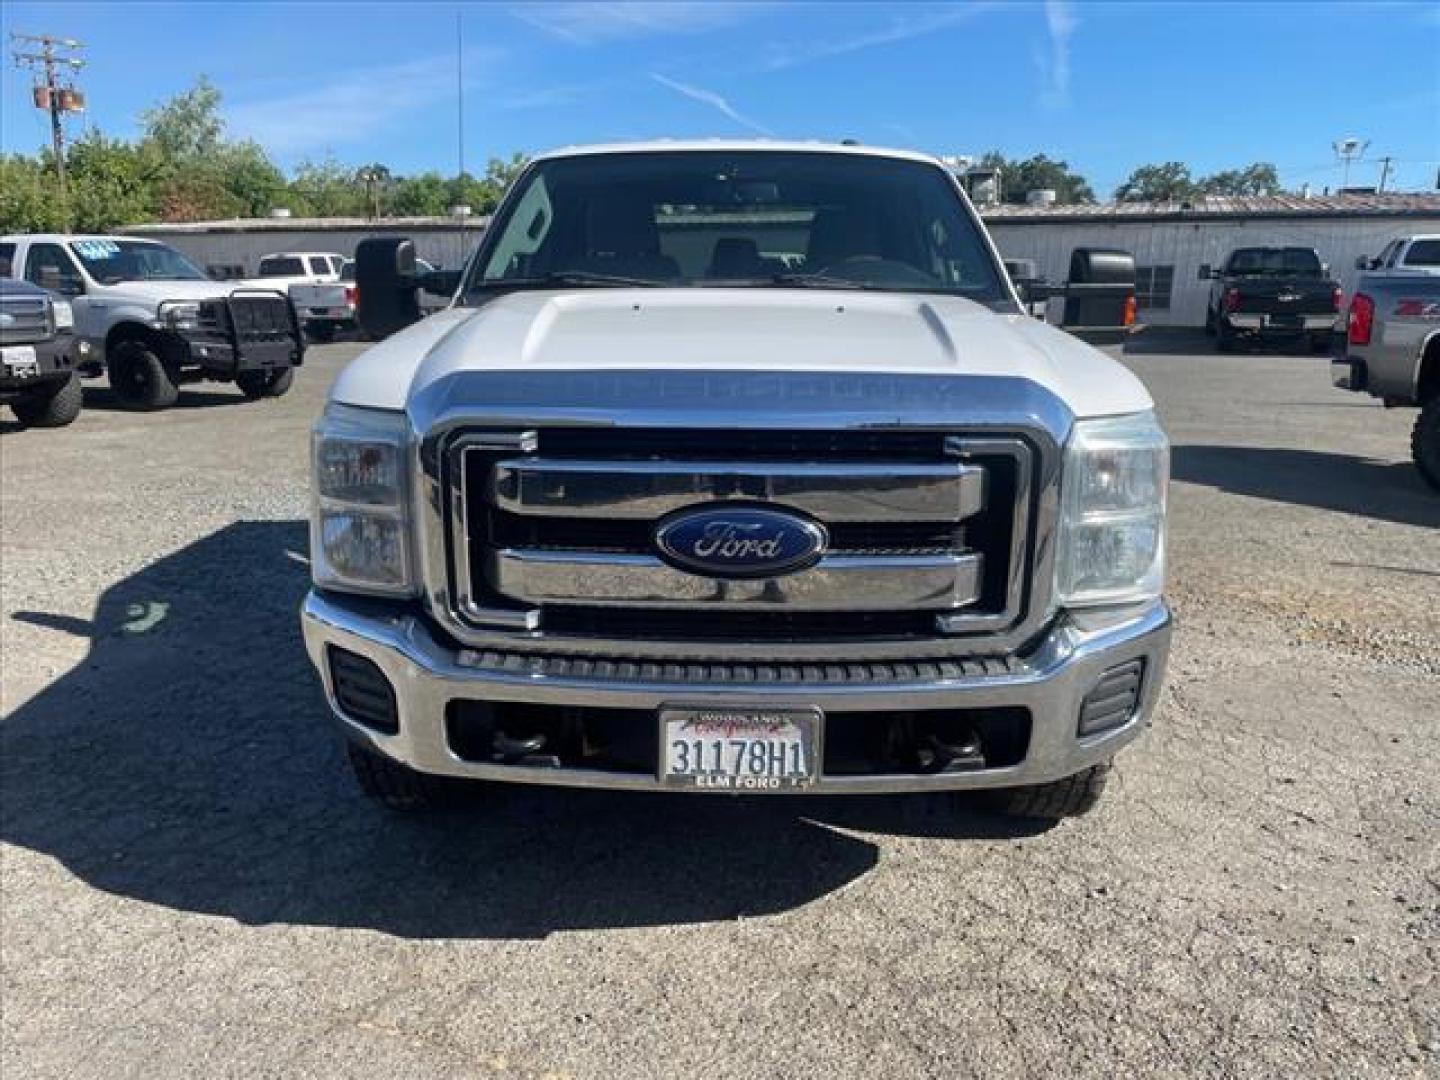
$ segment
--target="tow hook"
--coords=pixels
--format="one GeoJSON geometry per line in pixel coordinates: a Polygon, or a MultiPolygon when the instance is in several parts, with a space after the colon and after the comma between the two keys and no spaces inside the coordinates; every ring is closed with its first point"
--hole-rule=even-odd
{"type": "Polygon", "coordinates": [[[561,763],[558,755],[540,753],[546,742],[546,735],[538,733],[529,736],[512,738],[502,731],[497,730],[494,735],[492,745],[495,759],[501,764],[525,766],[558,768],[561,763]]]}
{"type": "Polygon", "coordinates": [[[944,743],[934,734],[926,735],[922,744],[917,747],[917,762],[921,770],[927,772],[950,772],[975,770],[984,768],[985,762],[979,737],[973,732],[967,732],[958,743],[944,743]]]}

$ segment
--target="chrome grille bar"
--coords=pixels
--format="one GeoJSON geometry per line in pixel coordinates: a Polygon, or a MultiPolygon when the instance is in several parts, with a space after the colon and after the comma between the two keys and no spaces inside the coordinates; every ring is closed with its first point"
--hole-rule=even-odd
{"type": "Polygon", "coordinates": [[[775,608],[791,611],[828,611],[953,610],[976,601],[981,595],[983,559],[978,553],[907,556],[827,556],[813,568],[773,579],[741,580],[707,578],[677,570],[651,555],[501,549],[487,553],[487,578],[499,592],[522,603],[703,610],[775,608]]]}
{"type": "Polygon", "coordinates": [[[653,519],[698,503],[720,500],[774,501],[810,514],[826,522],[959,522],[981,511],[986,498],[984,469],[954,461],[925,464],[800,463],[782,462],[603,461],[523,458],[498,461],[491,472],[487,500],[503,511],[521,515],[639,519],[653,519]]]}

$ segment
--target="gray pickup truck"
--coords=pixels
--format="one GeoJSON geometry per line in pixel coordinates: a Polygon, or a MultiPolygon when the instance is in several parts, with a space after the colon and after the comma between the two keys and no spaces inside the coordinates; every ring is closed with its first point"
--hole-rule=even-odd
{"type": "Polygon", "coordinates": [[[1334,385],[1380,398],[1387,407],[1419,407],[1420,413],[1412,433],[1412,455],[1421,474],[1430,485],[1440,491],[1440,277],[1422,274],[1404,275],[1368,273],[1361,277],[1349,306],[1344,351],[1333,358],[1334,385]]]}
{"type": "Polygon", "coordinates": [[[0,401],[8,404],[17,421],[24,427],[59,427],[72,423],[82,409],[82,393],[79,378],[74,369],[73,338],[73,316],[68,304],[33,284],[8,278],[0,278],[0,401]]]}

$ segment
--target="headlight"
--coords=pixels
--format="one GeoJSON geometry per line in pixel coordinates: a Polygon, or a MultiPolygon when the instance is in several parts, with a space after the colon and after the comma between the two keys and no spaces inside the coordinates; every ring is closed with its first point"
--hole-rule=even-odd
{"type": "Polygon", "coordinates": [[[68,301],[56,299],[52,303],[54,324],[57,330],[65,330],[72,329],[74,325],[73,309],[68,301]]]}
{"type": "Polygon", "coordinates": [[[311,534],[312,577],[317,585],[350,591],[391,595],[413,595],[415,586],[411,565],[407,474],[408,425],[402,413],[331,404],[314,427],[312,443],[314,506],[311,534]]]}
{"type": "Polygon", "coordinates": [[[1169,443],[1151,411],[1119,417],[1077,422],[1065,453],[1056,572],[1056,599],[1061,606],[1075,607],[1130,602],[1158,597],[1163,586],[1166,496],[1169,472],[1169,443]]]}
{"type": "Polygon", "coordinates": [[[176,330],[193,329],[197,327],[199,321],[200,307],[199,303],[181,302],[175,303],[162,303],[159,313],[161,321],[168,327],[176,330]]]}

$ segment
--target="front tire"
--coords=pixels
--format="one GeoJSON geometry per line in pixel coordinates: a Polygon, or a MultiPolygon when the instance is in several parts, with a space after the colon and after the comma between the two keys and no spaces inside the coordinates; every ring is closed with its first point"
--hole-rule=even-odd
{"type": "Polygon", "coordinates": [[[242,372],[237,374],[235,380],[238,387],[247,399],[254,400],[270,397],[279,397],[287,393],[293,384],[294,368],[285,368],[278,370],[267,370],[242,372]]]}
{"type": "Polygon", "coordinates": [[[1098,804],[1108,781],[1112,766],[1112,762],[1106,761],[1074,775],[1046,784],[997,790],[990,795],[990,805],[996,812],[1012,817],[1035,820],[1054,821],[1086,814],[1098,804]]]}
{"type": "Polygon", "coordinates": [[[416,812],[434,808],[442,803],[446,785],[440,779],[423,774],[381,755],[348,742],[347,755],[350,768],[357,784],[365,796],[394,812],[416,812]]]}
{"type": "Polygon", "coordinates": [[[1433,488],[1440,492],[1440,394],[1433,394],[1422,406],[1413,429],[1411,443],[1413,460],[1423,479],[1433,488]]]}
{"type": "Polygon", "coordinates": [[[65,426],[73,422],[79,415],[83,404],[83,393],[79,376],[72,372],[66,379],[54,381],[29,391],[24,396],[11,401],[11,408],[19,423],[26,427],[53,428],[65,426]]]}
{"type": "Polygon", "coordinates": [[[176,381],[156,350],[149,344],[135,339],[118,343],[108,361],[109,380],[112,388],[122,405],[140,411],[157,411],[174,405],[178,398],[179,392],[176,381]]]}

